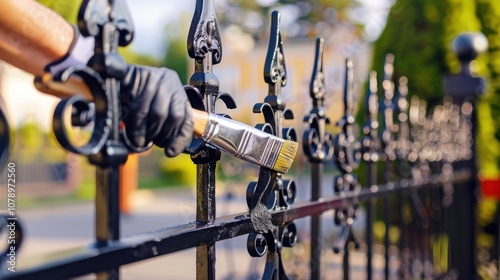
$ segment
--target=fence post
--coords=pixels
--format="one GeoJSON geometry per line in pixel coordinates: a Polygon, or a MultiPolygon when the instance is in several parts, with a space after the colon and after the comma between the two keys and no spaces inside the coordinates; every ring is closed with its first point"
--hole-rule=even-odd
{"type": "MultiPolygon", "coordinates": [[[[365,107],[368,118],[367,122],[363,125],[363,132],[365,135],[361,142],[362,144],[362,158],[367,164],[367,183],[366,187],[375,193],[377,190],[377,162],[379,161],[380,153],[380,142],[378,138],[378,133],[379,123],[378,121],[379,107],[377,79],[377,73],[371,70],[369,78],[369,90],[366,96],[365,107]]],[[[373,250],[374,236],[373,229],[375,218],[376,202],[376,198],[370,198],[366,203],[366,237],[367,251],[366,255],[367,263],[366,269],[367,275],[366,279],[371,280],[373,277],[373,250]]]]}
{"type": "Polygon", "coordinates": [[[468,117],[471,124],[471,128],[470,135],[472,140],[470,157],[463,161],[457,164],[468,167],[471,172],[471,178],[465,183],[455,188],[455,201],[451,207],[455,217],[460,217],[459,220],[452,221],[452,234],[450,237],[451,248],[450,257],[450,267],[459,271],[460,278],[465,279],[474,279],[477,277],[476,266],[476,253],[475,249],[476,227],[476,209],[479,187],[478,172],[475,137],[477,126],[476,106],[478,98],[485,92],[485,80],[480,77],[475,77],[471,71],[470,66],[472,61],[482,52],[486,50],[487,46],[487,41],[483,34],[479,33],[463,33],[457,37],[453,44],[453,47],[461,63],[462,68],[460,73],[447,76],[444,80],[445,94],[452,97],[454,103],[460,106],[463,114],[468,117]]]}
{"type": "MultiPolygon", "coordinates": [[[[384,163],[383,166],[384,170],[383,174],[384,178],[384,183],[391,184],[393,180],[393,174],[394,170],[393,162],[396,157],[394,149],[393,116],[394,112],[393,108],[394,86],[392,79],[394,68],[394,55],[391,54],[386,55],[383,72],[383,80],[382,84],[383,90],[383,99],[381,103],[382,116],[380,133],[382,152],[381,159],[384,163]]],[[[385,250],[384,257],[385,262],[384,271],[384,279],[389,279],[390,269],[390,254],[389,250],[390,246],[389,231],[392,222],[391,215],[391,199],[386,197],[383,202],[383,218],[385,223],[384,246],[385,250]]],[[[401,265],[401,269],[405,266],[401,265]]]]}
{"type": "MultiPolygon", "coordinates": [[[[189,84],[186,88],[189,99],[193,108],[215,114],[215,104],[217,100],[221,99],[230,110],[236,108],[234,101],[229,94],[219,92],[219,80],[213,72],[213,65],[220,63],[222,56],[222,50],[221,39],[215,15],[215,9],[213,0],[197,0],[188,36],[188,54],[195,62],[195,73],[190,77],[189,84]]],[[[212,224],[216,217],[216,197],[215,193],[216,179],[216,163],[221,159],[221,151],[204,145],[201,141],[193,139],[192,143],[188,149],[192,160],[196,165],[196,222],[203,224],[212,224]]],[[[215,243],[201,244],[196,247],[196,279],[216,279],[215,263],[216,257],[215,243]]]]}
{"type": "MultiPolygon", "coordinates": [[[[361,143],[355,138],[354,134],[357,127],[353,114],[354,110],[353,83],[353,61],[347,58],[345,66],[344,95],[344,116],[338,121],[337,126],[342,128],[342,132],[337,135],[334,140],[334,159],[341,173],[334,177],[334,194],[339,196],[352,193],[356,194],[360,192],[361,185],[359,183],[358,177],[352,173],[358,166],[361,158],[361,143]]],[[[358,200],[353,200],[345,209],[336,209],[334,213],[334,220],[335,224],[341,227],[339,235],[333,245],[334,252],[338,253],[343,250],[343,279],[346,280],[350,278],[350,261],[349,242],[354,243],[356,249],[359,248],[359,243],[353,231],[352,227],[353,223],[357,216],[358,200]]]]}
{"type": "MultiPolygon", "coordinates": [[[[311,164],[311,201],[318,201],[321,197],[321,191],[323,179],[323,163],[331,159],[333,155],[333,148],[332,135],[325,130],[325,126],[331,122],[325,113],[324,100],[326,93],[323,68],[324,38],[316,38],[316,44],[315,57],[312,77],[310,84],[310,95],[312,99],[313,107],[309,115],[305,116],[304,121],[309,124],[309,128],[303,133],[303,149],[311,164]]],[[[311,217],[310,271],[311,280],[317,280],[321,279],[321,215],[316,215],[311,217]]]]}

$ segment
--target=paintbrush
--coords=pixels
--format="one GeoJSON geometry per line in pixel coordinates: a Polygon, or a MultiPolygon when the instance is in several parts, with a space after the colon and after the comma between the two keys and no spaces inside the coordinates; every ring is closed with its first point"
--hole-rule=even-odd
{"type": "MultiPolygon", "coordinates": [[[[255,128],[237,121],[217,115],[194,109],[192,109],[194,125],[193,130],[194,136],[230,155],[248,162],[283,173],[287,173],[292,164],[298,149],[298,143],[280,138],[274,135],[259,130],[255,128]]],[[[78,94],[82,94],[90,100],[92,100],[92,94],[86,84],[80,79],[73,76],[64,82],[59,82],[55,81],[50,73],[47,73],[42,76],[35,78],[35,86],[39,91],[63,98],[78,94]]]]}

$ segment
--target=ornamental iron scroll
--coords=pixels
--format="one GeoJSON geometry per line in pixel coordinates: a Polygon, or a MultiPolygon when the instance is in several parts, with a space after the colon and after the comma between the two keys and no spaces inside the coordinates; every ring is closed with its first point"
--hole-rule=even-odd
{"type": "Polygon", "coordinates": [[[305,130],[303,134],[303,149],[310,162],[324,162],[330,160],[333,155],[333,136],[325,130],[325,125],[330,124],[330,120],[326,115],[326,111],[324,105],[324,100],[326,93],[323,68],[324,38],[317,38],[316,41],[315,57],[312,76],[309,89],[313,107],[310,113],[304,117],[304,122],[309,123],[309,129],[305,130]]]}
{"type": "MultiPolygon", "coordinates": [[[[377,78],[377,74],[375,71],[371,71],[369,77],[369,86],[365,101],[365,108],[368,119],[365,123],[362,130],[365,136],[361,139],[362,151],[362,159],[367,165],[367,183],[366,187],[371,191],[377,191],[377,168],[376,164],[379,160],[380,156],[380,141],[378,137],[378,132],[379,124],[378,120],[379,108],[377,92],[378,92],[377,78]]],[[[372,262],[374,237],[373,228],[375,217],[375,211],[376,207],[374,199],[371,199],[366,202],[366,227],[365,229],[367,249],[367,264],[366,268],[367,274],[367,279],[371,280],[373,275],[373,266],[372,262]]]]}
{"type": "MultiPolygon", "coordinates": [[[[395,149],[393,117],[394,111],[394,107],[393,100],[395,88],[394,82],[392,81],[394,69],[394,54],[386,54],[383,70],[382,83],[383,98],[380,103],[380,109],[382,114],[380,131],[381,147],[380,159],[384,164],[384,170],[383,174],[385,183],[392,187],[394,179],[394,168],[393,161],[396,160],[395,149]]],[[[392,221],[392,212],[390,200],[388,198],[384,198],[383,203],[383,215],[386,228],[389,228],[392,221]]],[[[387,276],[389,273],[389,265],[390,255],[389,248],[390,244],[389,235],[387,232],[384,236],[384,245],[385,249],[384,256],[385,264],[384,271],[387,276]]]]}
{"type": "MultiPolygon", "coordinates": [[[[271,217],[269,210],[281,210],[289,208],[295,201],[297,189],[294,181],[282,179],[282,174],[266,168],[260,167],[258,181],[250,183],[247,189],[247,202],[250,212],[254,233],[249,234],[247,241],[247,248],[250,255],[254,257],[262,257],[267,253],[265,269],[262,279],[288,279],[284,270],[281,253],[283,247],[291,247],[295,245],[297,240],[297,229],[293,221],[276,225],[272,224],[271,217]]],[[[288,140],[297,141],[297,135],[293,128],[283,128],[282,119],[293,119],[293,112],[287,108],[281,93],[281,87],[286,85],[286,70],[280,28],[280,13],[273,10],[271,17],[271,28],[269,46],[264,67],[264,78],[269,87],[268,94],[265,98],[263,103],[254,104],[253,112],[263,114],[265,123],[255,125],[259,129],[288,140]]]]}
{"type": "MultiPolygon", "coordinates": [[[[87,66],[80,66],[70,67],[58,75],[53,79],[64,83],[72,76],[78,76],[86,83],[93,95],[92,103],[82,96],[76,95],[60,102],[55,109],[53,121],[53,126],[56,137],[62,146],[68,151],[88,156],[90,163],[96,166],[96,195],[95,202],[96,212],[95,241],[94,246],[98,248],[107,246],[111,243],[120,239],[119,184],[119,168],[126,160],[129,152],[139,152],[151,148],[152,142],[143,147],[134,147],[126,136],[125,130],[120,128],[125,112],[120,104],[126,104],[125,97],[120,95],[119,81],[125,76],[128,66],[121,56],[117,52],[118,46],[126,46],[132,41],[134,32],[132,21],[125,2],[121,0],[108,1],[102,0],[83,1],[78,17],[78,24],[81,34],[85,36],[93,36],[95,40],[94,54],[89,61],[87,66]],[[93,122],[93,130],[87,143],[82,146],[76,146],[71,143],[66,130],[65,111],[72,109],[71,118],[71,126],[76,127],[88,126],[93,122]]],[[[119,279],[119,268],[115,267],[98,273],[98,278],[119,279]]]]}
{"type": "MultiPolygon", "coordinates": [[[[222,56],[222,45],[220,35],[216,18],[214,4],[213,0],[197,0],[196,5],[189,32],[187,41],[188,53],[195,63],[194,72],[189,81],[189,85],[185,86],[186,91],[190,102],[193,108],[211,113],[215,113],[215,105],[218,100],[222,100],[227,108],[232,109],[236,109],[236,103],[230,94],[223,92],[219,92],[219,81],[217,76],[213,72],[213,65],[220,63],[222,56]]],[[[193,160],[201,158],[206,158],[200,160],[204,161],[208,158],[212,158],[216,161],[220,159],[220,151],[210,148],[205,147],[203,142],[199,139],[193,138],[191,143],[187,150],[192,156],[193,160]]]]}
{"type": "MultiPolygon", "coordinates": [[[[395,151],[394,132],[393,126],[394,120],[394,106],[393,102],[395,87],[394,83],[392,80],[394,69],[394,54],[388,54],[385,59],[383,80],[382,84],[383,90],[383,97],[381,109],[383,111],[382,118],[381,134],[382,146],[382,160],[387,162],[396,159],[395,151]]],[[[390,174],[386,173],[386,177],[390,176],[390,174]]],[[[392,172],[388,168],[387,172],[392,172]]],[[[390,180],[390,178],[386,178],[386,180],[390,180]]]]}
{"type": "MultiPolygon", "coordinates": [[[[359,193],[361,188],[356,175],[351,172],[358,166],[361,156],[361,145],[356,136],[357,127],[354,116],[353,75],[353,65],[352,60],[347,59],[345,66],[344,99],[344,115],[336,125],[342,128],[342,132],[336,136],[334,141],[335,147],[334,158],[342,174],[334,177],[334,193],[339,196],[354,194],[359,193]]],[[[334,213],[334,218],[335,224],[341,226],[341,230],[339,235],[333,246],[334,252],[338,253],[344,249],[344,262],[348,256],[347,244],[352,241],[358,249],[359,243],[352,230],[352,225],[357,215],[358,202],[355,200],[343,209],[336,209],[334,213]]]]}
{"type": "MultiPolygon", "coordinates": [[[[326,125],[330,124],[330,120],[326,114],[326,110],[324,106],[324,100],[326,95],[325,76],[323,68],[324,38],[317,38],[316,41],[314,64],[309,88],[310,96],[312,100],[312,108],[309,114],[304,117],[304,122],[308,124],[308,128],[304,131],[303,135],[302,144],[304,152],[311,164],[311,201],[318,201],[321,197],[321,192],[323,172],[323,163],[331,160],[334,152],[333,137],[330,133],[326,131],[326,125]]],[[[322,248],[320,240],[321,226],[321,221],[319,215],[311,216],[311,249],[310,247],[311,259],[310,267],[311,275],[311,279],[321,279],[321,254],[322,248]]]]}
{"type": "MultiPolygon", "coordinates": [[[[187,45],[189,55],[195,62],[194,72],[185,88],[190,102],[193,108],[215,114],[215,105],[218,100],[222,100],[227,108],[234,109],[236,105],[231,95],[227,93],[219,92],[219,80],[213,72],[213,65],[219,63],[222,58],[222,47],[220,35],[216,18],[213,0],[197,0],[188,36],[187,45]]],[[[196,164],[196,182],[197,195],[196,222],[203,224],[212,224],[216,218],[216,163],[221,159],[221,151],[209,146],[194,137],[186,150],[191,156],[192,161],[196,164]]],[[[215,242],[197,246],[196,253],[197,279],[216,279],[215,262],[215,242]]]]}
{"type": "Polygon", "coordinates": [[[368,116],[368,120],[363,126],[362,130],[365,135],[361,140],[362,146],[362,158],[364,162],[370,163],[377,162],[380,157],[380,141],[378,137],[378,132],[379,124],[378,119],[379,107],[379,103],[377,93],[378,90],[377,85],[377,73],[371,70],[369,78],[369,90],[366,96],[365,104],[366,114],[368,116]]]}
{"type": "Polygon", "coordinates": [[[211,61],[204,66],[208,67],[220,63],[222,58],[222,51],[221,38],[215,14],[215,8],[213,0],[207,1],[196,1],[195,12],[191,24],[188,36],[188,53],[191,58],[196,59],[202,59],[206,58],[211,61]]]}
{"type": "MultiPolygon", "coordinates": [[[[401,161],[408,161],[408,158],[411,151],[411,145],[410,132],[409,117],[408,84],[408,79],[404,76],[399,79],[398,94],[395,106],[396,110],[395,110],[397,122],[396,123],[396,143],[395,145],[396,151],[395,151],[397,159],[401,161]]],[[[403,170],[400,171],[400,176],[404,177],[404,176],[408,177],[410,175],[402,174],[403,170]]]]}

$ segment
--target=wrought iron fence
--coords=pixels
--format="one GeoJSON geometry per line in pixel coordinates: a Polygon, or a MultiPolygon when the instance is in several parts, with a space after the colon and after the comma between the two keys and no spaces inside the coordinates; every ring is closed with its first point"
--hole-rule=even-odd
{"type": "MultiPolygon", "coordinates": [[[[121,266],[161,256],[189,248],[196,248],[196,279],[215,279],[215,250],[218,241],[246,235],[248,252],[251,257],[266,257],[262,279],[288,279],[281,251],[298,243],[296,219],[311,217],[311,242],[309,263],[311,279],[329,279],[336,278],[321,273],[321,215],[329,210],[334,212],[333,223],[341,229],[331,248],[334,252],[343,256],[343,279],[350,279],[350,252],[359,249],[362,237],[356,235],[352,227],[362,206],[367,214],[365,231],[366,279],[373,279],[374,234],[373,229],[376,216],[385,223],[384,244],[384,278],[407,279],[411,278],[472,279],[476,276],[474,211],[477,200],[477,173],[474,154],[475,100],[483,87],[483,80],[469,75],[469,63],[475,57],[459,54],[463,64],[463,74],[447,77],[446,90],[450,97],[427,114],[425,101],[414,97],[408,100],[407,78],[400,77],[397,84],[393,82],[393,55],[387,55],[380,90],[376,72],[371,72],[365,105],[366,121],[361,130],[364,136],[359,140],[355,115],[352,61],[347,60],[345,66],[344,115],[336,125],[342,130],[335,136],[327,131],[327,125],[332,125],[324,105],[326,94],[323,67],[324,39],[317,38],[310,89],[312,111],[303,119],[308,128],[303,132],[301,143],[311,169],[310,186],[298,186],[290,176],[265,168],[260,168],[258,177],[248,184],[246,195],[248,211],[220,217],[215,212],[216,165],[220,159],[220,151],[196,139],[187,149],[197,169],[196,220],[190,223],[127,237],[119,236],[118,169],[130,153],[139,151],[124,140],[119,127],[120,120],[119,95],[116,78],[102,67],[99,73],[90,68],[76,69],[71,74],[81,76],[93,90],[96,111],[94,116],[95,128],[88,144],[77,147],[64,139],[61,144],[70,151],[86,156],[96,166],[95,243],[70,255],[12,273],[5,269],[0,274],[1,279],[64,279],[94,273],[98,279],[119,279],[121,266]],[[324,167],[326,163],[335,163],[340,172],[332,181],[333,197],[321,194],[324,167]],[[311,190],[311,201],[295,201],[298,190],[311,190]],[[391,251],[390,228],[398,228],[395,250],[391,251]]],[[[211,69],[222,60],[222,45],[212,0],[197,0],[188,40],[188,52],[196,66],[186,89],[193,107],[215,114],[215,103],[221,99],[227,108],[234,109],[236,105],[230,94],[220,92],[217,78],[211,69]]],[[[253,112],[263,115],[265,122],[256,126],[261,130],[289,140],[299,141],[298,131],[284,124],[295,116],[287,107],[281,91],[288,81],[280,27],[280,14],[273,11],[268,52],[265,59],[264,78],[269,87],[268,95],[253,107],[253,112]]],[[[82,34],[96,37],[96,53],[115,57],[117,47],[129,44],[133,28],[124,1],[85,1],[79,18],[82,34]]],[[[61,121],[64,109],[74,107],[74,115],[84,114],[91,108],[88,101],[77,96],[60,102],[55,118],[61,121]]],[[[23,241],[22,224],[16,220],[15,227],[17,249],[23,241]]],[[[2,254],[2,265],[9,261],[8,251],[2,254]]],[[[64,136],[63,126],[58,126],[55,133],[64,136]]],[[[8,213],[4,216],[7,224],[13,222],[8,213]]],[[[474,50],[461,48],[465,52],[474,50]]]]}

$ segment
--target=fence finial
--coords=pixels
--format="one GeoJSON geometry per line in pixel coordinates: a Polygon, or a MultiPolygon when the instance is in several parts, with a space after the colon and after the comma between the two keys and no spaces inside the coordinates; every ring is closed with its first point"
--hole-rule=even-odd
{"type": "Polygon", "coordinates": [[[303,149],[311,162],[320,162],[330,160],[333,155],[333,148],[332,135],[325,130],[325,125],[330,123],[329,119],[326,115],[326,111],[324,107],[324,99],[326,94],[325,77],[323,70],[324,38],[317,38],[316,41],[315,57],[313,71],[310,86],[310,95],[313,103],[313,107],[309,115],[305,116],[304,121],[308,123],[310,128],[303,132],[303,149]]]}
{"type": "MultiPolygon", "coordinates": [[[[355,122],[354,113],[353,78],[353,64],[352,60],[348,59],[345,65],[344,100],[344,115],[336,125],[342,128],[342,132],[336,136],[334,142],[335,146],[334,150],[335,160],[342,174],[334,177],[334,191],[336,195],[340,195],[350,193],[358,193],[361,188],[357,176],[351,173],[359,164],[361,156],[361,145],[355,134],[358,128],[355,122]]],[[[357,215],[358,202],[353,202],[343,209],[339,209],[335,210],[334,219],[336,225],[340,225],[342,228],[341,232],[334,244],[333,251],[337,253],[346,248],[349,241],[353,241],[356,247],[359,248],[359,243],[356,238],[352,229],[352,225],[357,215]]]]}
{"type": "MultiPolygon", "coordinates": [[[[265,168],[260,168],[258,181],[249,183],[247,190],[247,202],[250,212],[254,232],[247,237],[247,249],[251,256],[260,257],[267,253],[266,264],[263,279],[288,279],[284,271],[281,255],[282,247],[293,247],[297,240],[297,229],[293,221],[284,224],[274,225],[268,210],[285,209],[295,202],[297,190],[294,180],[284,180],[281,174],[265,168]]],[[[281,87],[286,85],[286,72],[281,35],[279,27],[280,15],[278,11],[272,11],[270,40],[264,68],[264,81],[269,84],[269,91],[263,103],[254,104],[253,113],[263,113],[265,122],[256,126],[257,128],[288,140],[297,141],[296,131],[292,128],[283,128],[282,123],[283,119],[293,119],[293,112],[287,108],[281,94],[281,87]]]]}

